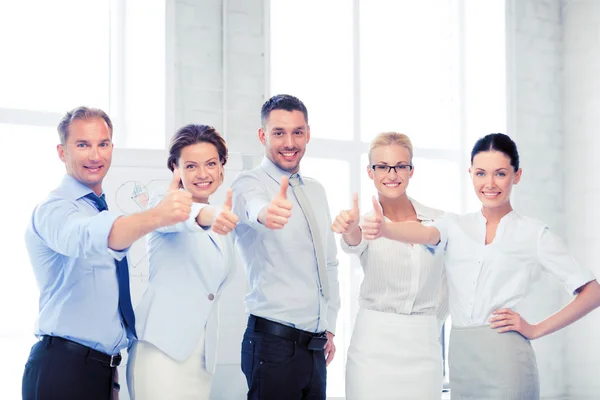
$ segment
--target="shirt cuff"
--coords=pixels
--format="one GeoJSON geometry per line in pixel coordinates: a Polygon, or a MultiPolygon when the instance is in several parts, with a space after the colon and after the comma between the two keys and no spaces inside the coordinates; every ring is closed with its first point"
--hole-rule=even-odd
{"type": "Polygon", "coordinates": [[[191,207],[191,211],[189,217],[185,222],[185,226],[188,230],[193,232],[204,231],[210,228],[210,226],[204,227],[198,224],[196,218],[205,207],[209,206],[209,204],[203,203],[198,203],[194,202],[191,207]]]}
{"type": "Polygon", "coordinates": [[[109,248],[108,245],[108,239],[114,223],[122,214],[110,212],[111,211],[103,211],[91,218],[89,226],[89,233],[93,248],[99,253],[107,252],[112,256],[119,261],[125,257],[129,248],[117,251],[109,248]]]}
{"type": "Polygon", "coordinates": [[[328,308],[327,315],[327,327],[326,331],[328,331],[335,335],[336,329],[337,320],[338,312],[340,310],[335,310],[331,308],[328,308]]]}
{"type": "Polygon", "coordinates": [[[340,236],[340,244],[342,251],[343,251],[348,254],[362,254],[368,245],[368,241],[367,241],[363,238],[361,238],[361,242],[354,246],[347,244],[341,235],[340,236]]]}
{"type": "Polygon", "coordinates": [[[269,205],[269,202],[261,199],[251,199],[246,204],[246,210],[247,222],[250,227],[255,230],[259,232],[267,232],[271,231],[268,228],[258,221],[258,216],[263,208],[269,205]]]}
{"type": "Polygon", "coordinates": [[[596,279],[592,272],[588,270],[581,271],[581,273],[571,277],[565,283],[566,288],[572,295],[576,295],[578,289],[590,282],[596,280],[596,279]]]}

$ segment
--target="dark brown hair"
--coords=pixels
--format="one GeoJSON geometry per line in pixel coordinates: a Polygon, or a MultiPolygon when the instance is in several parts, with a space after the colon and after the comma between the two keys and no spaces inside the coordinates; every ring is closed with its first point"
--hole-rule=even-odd
{"type": "Polygon", "coordinates": [[[171,141],[167,163],[168,167],[172,172],[180,157],[182,149],[188,146],[198,143],[209,143],[214,145],[217,150],[221,164],[224,166],[228,158],[228,150],[225,142],[221,135],[212,126],[204,125],[189,124],[179,129],[174,135],[171,141]]]}

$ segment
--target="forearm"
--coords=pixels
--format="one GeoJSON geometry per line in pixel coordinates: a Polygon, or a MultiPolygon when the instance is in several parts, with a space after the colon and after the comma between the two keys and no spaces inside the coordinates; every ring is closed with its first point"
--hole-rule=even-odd
{"type": "Polygon", "coordinates": [[[129,247],[138,239],[162,226],[160,217],[156,209],[152,209],[143,212],[121,217],[116,220],[113,225],[108,238],[108,247],[113,250],[120,251],[129,247]]]}
{"type": "Polygon", "coordinates": [[[542,337],[557,331],[569,325],[578,320],[596,308],[600,306],[600,284],[595,280],[584,285],[577,296],[567,305],[558,312],[536,325],[536,338],[542,337]]]}
{"type": "Polygon", "coordinates": [[[347,233],[343,233],[342,236],[343,240],[349,245],[352,246],[356,246],[361,243],[362,237],[362,232],[359,226],[356,229],[352,231],[347,233]]]}
{"type": "Polygon", "coordinates": [[[382,236],[389,239],[411,244],[434,245],[438,244],[440,240],[440,234],[437,228],[429,226],[425,226],[418,222],[390,222],[382,224],[382,236]]]}

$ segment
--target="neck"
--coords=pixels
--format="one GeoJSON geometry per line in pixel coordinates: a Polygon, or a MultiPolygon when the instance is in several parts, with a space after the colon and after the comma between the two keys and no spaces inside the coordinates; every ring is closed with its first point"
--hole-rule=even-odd
{"type": "Polygon", "coordinates": [[[513,210],[510,202],[509,202],[497,207],[487,207],[483,206],[481,211],[484,217],[490,222],[499,222],[502,218],[513,210]]]}
{"type": "Polygon", "coordinates": [[[193,197],[192,200],[196,203],[209,204],[209,198],[207,197],[200,198],[198,197],[193,197]]]}
{"type": "Polygon", "coordinates": [[[101,196],[103,191],[101,183],[94,185],[85,185],[88,186],[97,196],[101,196]]]}
{"type": "Polygon", "coordinates": [[[380,195],[378,197],[380,203],[382,207],[384,216],[395,222],[399,221],[403,221],[416,214],[416,211],[405,192],[401,197],[394,199],[390,199],[380,195]]]}

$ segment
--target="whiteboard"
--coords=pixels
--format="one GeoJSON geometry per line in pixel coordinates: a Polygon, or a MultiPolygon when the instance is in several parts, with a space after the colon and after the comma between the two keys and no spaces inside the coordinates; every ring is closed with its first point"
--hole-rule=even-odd
{"type": "MultiPolygon", "coordinates": [[[[152,193],[165,192],[172,178],[172,172],[165,166],[169,153],[165,150],[114,149],[111,167],[103,183],[103,187],[109,208],[112,212],[120,212],[127,215],[144,210],[152,193]]],[[[241,261],[231,282],[225,289],[219,303],[219,343],[217,351],[216,369],[213,380],[211,400],[242,399],[246,397],[247,385],[240,368],[241,352],[241,341],[247,320],[243,302],[247,287],[243,266],[241,261]]],[[[147,286],[148,275],[148,261],[145,236],[132,245],[129,252],[131,294],[134,307],[138,304],[147,286]]],[[[260,161],[257,157],[236,153],[231,153],[226,164],[224,182],[221,186],[211,197],[211,203],[216,204],[224,202],[226,191],[240,171],[255,167],[260,161]]],[[[121,389],[120,400],[129,400],[125,379],[126,375],[126,356],[119,370],[121,389]]]]}

